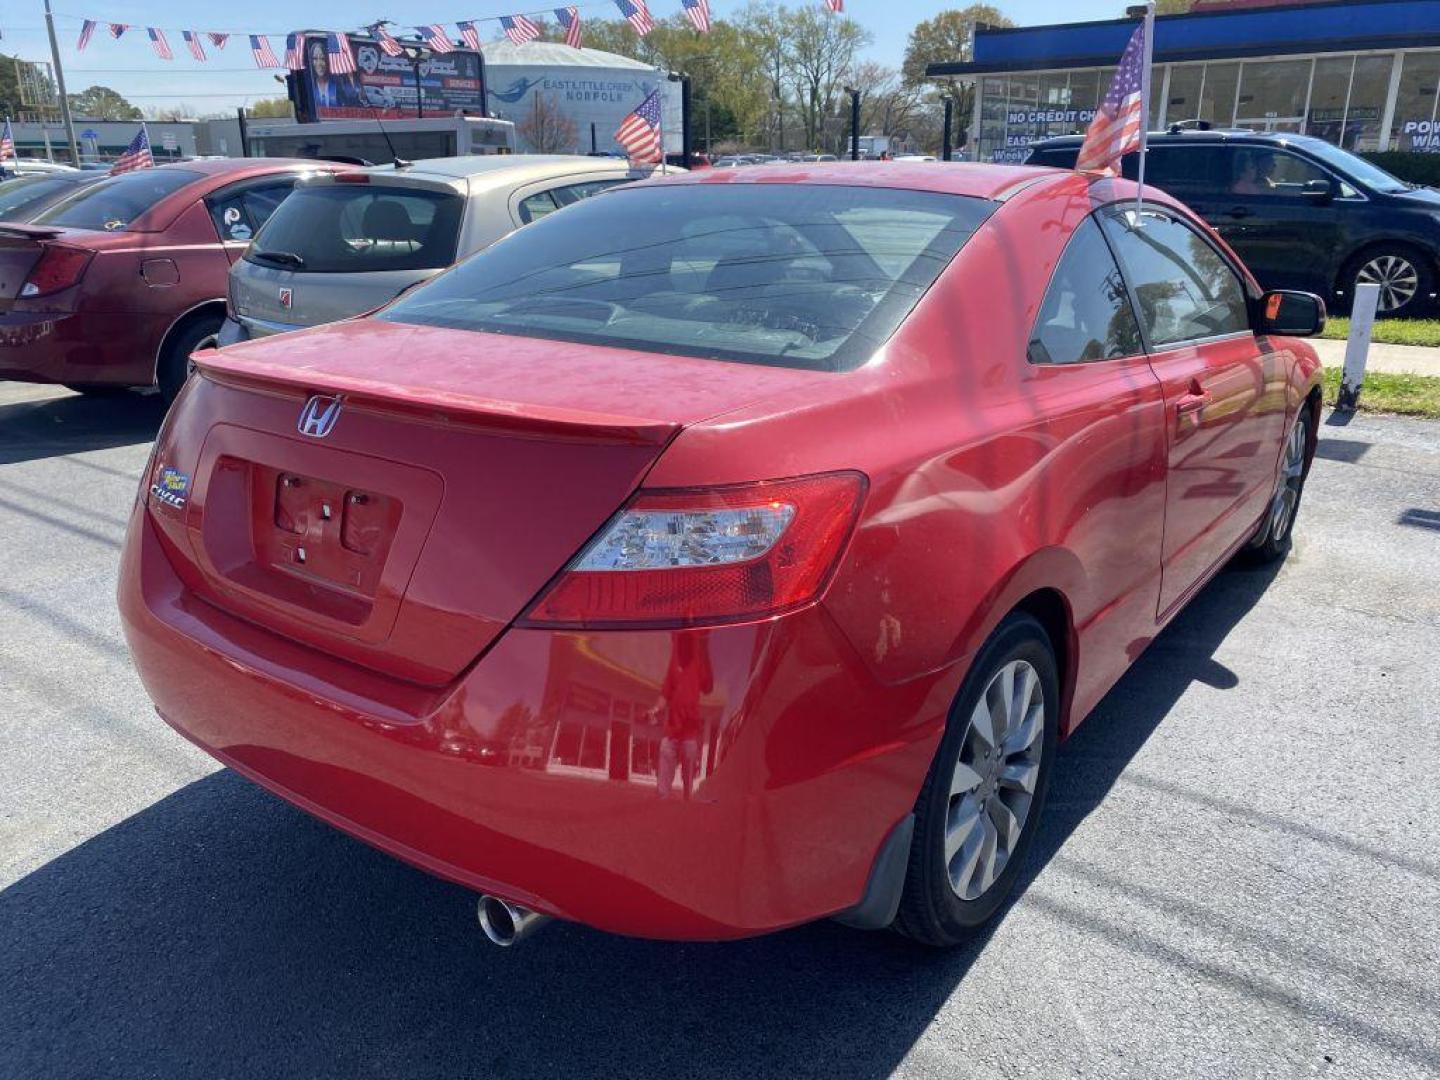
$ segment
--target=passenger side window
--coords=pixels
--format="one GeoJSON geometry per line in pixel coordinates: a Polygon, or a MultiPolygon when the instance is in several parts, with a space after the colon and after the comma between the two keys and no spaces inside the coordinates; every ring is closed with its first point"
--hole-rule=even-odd
{"type": "Polygon", "coordinates": [[[1047,288],[1027,352],[1032,363],[1064,365],[1136,355],[1143,351],[1138,326],[1122,276],[1096,221],[1088,216],[1068,242],[1047,288]]]}
{"type": "Polygon", "coordinates": [[[553,190],[552,194],[561,206],[567,206],[605,190],[629,181],[618,178],[584,182],[565,186],[553,190]]]}
{"type": "MultiPolygon", "coordinates": [[[[1239,148],[1231,151],[1229,192],[1236,195],[1287,198],[1301,198],[1308,184],[1331,185],[1331,176],[1317,165],[1292,153],[1264,148],[1239,148]]],[[[1353,187],[1340,181],[1335,184],[1335,195],[1352,198],[1358,194],[1353,187]]]]}
{"type": "Polygon", "coordinates": [[[1153,347],[1249,330],[1247,299],[1240,277],[1202,235],[1166,214],[1147,209],[1140,215],[1132,208],[1114,208],[1105,212],[1104,225],[1135,291],[1141,321],[1153,347]]]}

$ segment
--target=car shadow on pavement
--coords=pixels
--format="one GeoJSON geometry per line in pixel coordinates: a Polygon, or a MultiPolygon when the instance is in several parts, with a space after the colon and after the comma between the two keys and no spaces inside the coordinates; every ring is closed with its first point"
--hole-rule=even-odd
{"type": "Polygon", "coordinates": [[[98,396],[80,395],[67,392],[60,395],[8,402],[0,406],[0,464],[12,464],[31,460],[144,443],[153,439],[165,414],[166,406],[160,394],[123,392],[98,396]]]}
{"type": "MultiPolygon", "coordinates": [[[[716,944],[646,943],[559,923],[509,951],[494,948],[473,925],[474,894],[396,862],[292,809],[227,770],[184,788],[56,859],[0,893],[0,1029],[7,1033],[3,1072],[16,1076],[354,1077],[557,1076],[889,1076],[961,983],[989,935],[951,952],[925,950],[889,933],[863,933],[825,922],[751,941],[716,944]]],[[[1062,751],[1044,824],[1024,879],[1032,880],[1112,786],[1191,681],[1234,686],[1212,652],[1263,592],[1275,571],[1227,572],[1201,594],[1142,658],[1062,751]]]]}

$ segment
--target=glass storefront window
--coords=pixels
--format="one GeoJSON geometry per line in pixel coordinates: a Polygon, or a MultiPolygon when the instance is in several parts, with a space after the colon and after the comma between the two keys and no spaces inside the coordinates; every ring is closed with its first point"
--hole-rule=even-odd
{"type": "Polygon", "coordinates": [[[1310,75],[1311,60],[1246,62],[1242,65],[1239,93],[1236,103],[1235,126],[1264,131],[1299,131],[1304,123],[1303,114],[1310,75]]]}
{"type": "Polygon", "coordinates": [[[1200,114],[1200,99],[1205,64],[1186,64],[1171,66],[1169,91],[1164,120],[1165,125],[1196,119],[1200,114]]]}
{"type": "Polygon", "coordinates": [[[1390,133],[1390,150],[1440,152],[1440,134],[1435,130],[1437,91],[1440,87],[1440,53],[1409,53],[1403,57],[1402,70],[1390,133]]]}
{"type": "Polygon", "coordinates": [[[1305,133],[1339,144],[1349,92],[1355,57],[1351,56],[1319,57],[1315,63],[1309,107],[1304,128],[1305,133]]]}
{"type": "Polygon", "coordinates": [[[1069,130],[1075,133],[1084,133],[1098,104],[1102,92],[1097,72],[1093,70],[1072,72],[1070,80],[1070,106],[1077,114],[1069,130]]]}
{"type": "Polygon", "coordinates": [[[1389,90],[1394,58],[1393,54],[1358,57],[1355,64],[1341,145],[1345,148],[1362,152],[1379,150],[1381,123],[1389,90]]]}
{"type": "Polygon", "coordinates": [[[1198,116],[1216,127],[1231,127],[1233,123],[1237,88],[1240,70],[1239,62],[1211,63],[1206,65],[1204,86],[1198,116]]]}

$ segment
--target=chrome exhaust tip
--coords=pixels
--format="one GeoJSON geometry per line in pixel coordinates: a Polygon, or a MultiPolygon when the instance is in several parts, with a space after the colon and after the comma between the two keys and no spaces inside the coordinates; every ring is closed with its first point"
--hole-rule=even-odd
{"type": "Polygon", "coordinates": [[[551,921],[551,917],[533,911],[492,895],[480,895],[477,908],[478,921],[486,937],[494,944],[501,947],[508,947],[530,935],[551,921]]]}

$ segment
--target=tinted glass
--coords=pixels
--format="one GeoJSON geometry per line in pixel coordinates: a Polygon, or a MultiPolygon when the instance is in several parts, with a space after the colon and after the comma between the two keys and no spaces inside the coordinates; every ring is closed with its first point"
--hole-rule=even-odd
{"type": "Polygon", "coordinates": [[[0,216],[8,220],[23,221],[27,209],[49,198],[80,189],[73,181],[52,176],[28,175],[0,182],[0,216]]]}
{"type": "Polygon", "coordinates": [[[167,167],[137,170],[105,179],[81,189],[76,196],[44,212],[36,218],[36,223],[75,228],[108,231],[123,230],[163,199],[191,183],[203,178],[203,174],[187,170],[167,167]]]}
{"type": "Polygon", "coordinates": [[[379,317],[389,320],[820,370],[846,369],[862,363],[885,341],[967,239],[994,208],[994,204],[971,198],[912,191],[804,185],[741,184],[634,187],[583,202],[507,238],[403,298],[379,317]]]}
{"type": "Polygon", "coordinates": [[[247,261],[303,272],[343,273],[443,268],[454,261],[464,203],[462,196],[449,192],[407,187],[337,183],[300,187],[277,208],[245,254],[247,261]]]}
{"type": "Polygon", "coordinates": [[[1261,147],[1236,147],[1229,151],[1230,184],[1228,190],[1234,195],[1301,198],[1306,185],[1313,182],[1329,183],[1329,174],[1314,164],[1293,154],[1261,147]]]}
{"type": "Polygon", "coordinates": [[[604,179],[578,183],[555,189],[552,194],[562,207],[574,203],[615,186],[628,182],[621,179],[604,179]]]}
{"type": "Polygon", "coordinates": [[[549,191],[532,194],[520,202],[519,209],[519,216],[522,223],[530,223],[541,218],[558,209],[555,199],[549,191]]]}
{"type": "MultiPolygon", "coordinates": [[[[1147,150],[1145,181],[1180,198],[1217,194],[1226,190],[1231,179],[1224,147],[1213,145],[1156,145],[1147,150]]],[[[1123,161],[1122,172],[1127,178],[1136,179],[1138,154],[1130,154],[1123,161]]]]}
{"type": "Polygon", "coordinates": [[[243,242],[250,240],[292,190],[296,180],[292,177],[282,181],[227,190],[207,198],[207,203],[217,230],[222,239],[243,242]]]}
{"type": "Polygon", "coordinates": [[[1411,186],[1367,160],[1331,144],[1315,140],[1306,142],[1305,147],[1307,151],[1351,177],[1377,191],[1390,193],[1409,190],[1411,186]]]}
{"type": "Polygon", "coordinates": [[[1030,361],[1037,363],[1068,364],[1137,355],[1143,351],[1139,331],[1122,276],[1094,218],[1086,218],[1067,244],[1045,294],[1029,348],[1030,361]]]}
{"type": "Polygon", "coordinates": [[[1152,345],[1157,346],[1248,330],[1247,302],[1240,279],[1213,247],[1198,233],[1169,216],[1147,210],[1138,220],[1133,208],[1107,210],[1104,219],[1106,229],[1135,290],[1140,317],[1152,345]]]}

